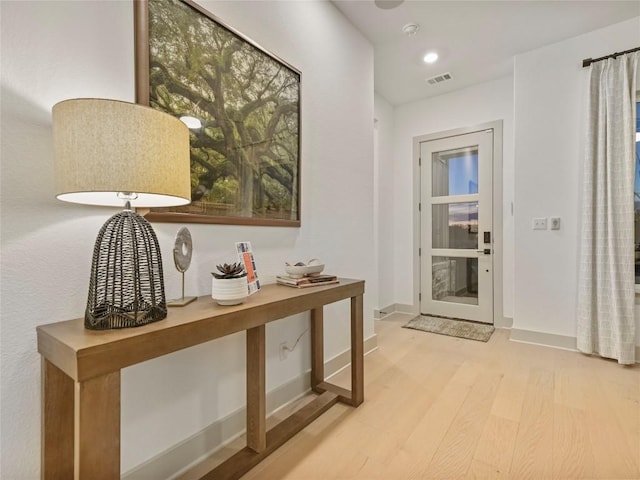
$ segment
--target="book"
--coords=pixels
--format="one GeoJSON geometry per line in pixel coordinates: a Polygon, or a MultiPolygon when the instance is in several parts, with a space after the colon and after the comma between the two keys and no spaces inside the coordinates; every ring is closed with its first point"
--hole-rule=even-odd
{"type": "Polygon", "coordinates": [[[302,288],[329,284],[340,283],[335,275],[318,275],[299,278],[295,278],[285,275],[275,277],[278,284],[299,288],[302,288]]]}

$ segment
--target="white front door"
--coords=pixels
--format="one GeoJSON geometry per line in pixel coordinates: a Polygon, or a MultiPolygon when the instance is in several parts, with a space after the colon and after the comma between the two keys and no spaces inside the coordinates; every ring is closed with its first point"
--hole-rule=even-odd
{"type": "Polygon", "coordinates": [[[420,210],[421,236],[421,313],[493,324],[493,255],[492,197],[493,129],[435,140],[420,142],[421,198],[420,210]]]}

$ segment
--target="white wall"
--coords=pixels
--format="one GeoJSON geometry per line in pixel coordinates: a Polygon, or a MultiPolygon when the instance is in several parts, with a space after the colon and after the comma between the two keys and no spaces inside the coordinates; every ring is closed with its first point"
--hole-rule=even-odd
{"type": "MultiPolygon", "coordinates": [[[[1,194],[2,243],[1,272],[1,319],[2,459],[0,477],[13,480],[38,478],[40,449],[40,358],[36,351],[35,326],[81,316],[84,311],[92,249],[99,228],[113,210],[63,204],[54,199],[50,110],[55,102],[68,98],[90,96],[134,101],[132,2],[99,1],[26,2],[2,1],[1,6],[2,85],[1,194]]],[[[207,9],[302,71],[302,225],[300,229],[189,224],[195,247],[192,267],[187,274],[188,294],[208,294],[213,264],[232,257],[234,241],[249,240],[253,244],[261,277],[268,280],[281,272],[284,261],[317,257],[326,261],[329,272],[367,280],[365,300],[365,338],[373,335],[372,309],[378,306],[373,238],[373,57],[370,45],[329,2],[201,2],[207,9]]],[[[122,397],[122,471],[126,471],[244,405],[244,335],[236,335],[123,370],[122,397]]],[[[283,339],[292,343],[307,326],[306,315],[272,324],[267,329],[267,382],[269,390],[301,374],[310,367],[307,334],[296,352],[280,362],[276,348],[283,339]]],[[[326,359],[348,348],[348,301],[326,309],[326,359]]],[[[180,282],[170,257],[174,236],[181,224],[154,224],[163,252],[167,297],[179,296],[180,282]]]]}
{"type": "Polygon", "coordinates": [[[511,317],[513,310],[513,219],[510,206],[513,196],[513,77],[505,77],[494,81],[481,84],[451,93],[396,107],[394,121],[394,230],[395,302],[410,305],[414,304],[413,265],[413,163],[413,137],[485,123],[503,119],[503,227],[504,261],[503,272],[504,316],[511,317]]]}
{"type": "Polygon", "coordinates": [[[375,192],[374,203],[376,234],[375,242],[376,246],[377,272],[379,292],[378,296],[379,308],[388,307],[396,302],[394,292],[395,279],[394,264],[394,232],[395,228],[394,215],[394,209],[393,178],[394,174],[393,153],[394,111],[392,105],[376,92],[374,99],[374,113],[375,117],[374,134],[375,143],[374,148],[374,156],[375,160],[374,177],[375,192]]]}
{"type": "Polygon", "coordinates": [[[576,333],[577,273],[582,165],[582,141],[581,128],[583,123],[584,93],[589,72],[580,65],[583,58],[594,58],[614,52],[637,47],[640,40],[640,17],[520,55],[515,58],[515,246],[515,274],[514,328],[574,337],[576,333]],[[533,217],[561,216],[561,229],[557,231],[533,231],[531,227],[533,217]]]}

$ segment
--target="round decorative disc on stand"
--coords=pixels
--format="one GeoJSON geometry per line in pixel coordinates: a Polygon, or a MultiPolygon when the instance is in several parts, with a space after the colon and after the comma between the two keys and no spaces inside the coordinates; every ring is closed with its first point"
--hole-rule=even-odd
{"type": "Polygon", "coordinates": [[[167,306],[177,307],[178,306],[184,306],[197,299],[194,296],[185,297],[184,279],[184,275],[191,263],[193,249],[191,233],[186,227],[183,227],[177,232],[173,252],[174,261],[176,268],[182,275],[182,297],[179,299],[173,300],[167,303],[167,306]]]}
{"type": "Polygon", "coordinates": [[[186,272],[190,265],[192,257],[193,246],[192,243],[192,238],[189,231],[186,227],[182,227],[177,233],[173,252],[176,268],[181,272],[186,272]]]}

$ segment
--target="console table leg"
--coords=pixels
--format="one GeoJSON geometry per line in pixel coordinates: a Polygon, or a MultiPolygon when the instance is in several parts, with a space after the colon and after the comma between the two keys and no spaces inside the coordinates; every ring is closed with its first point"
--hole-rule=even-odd
{"type": "Polygon", "coordinates": [[[246,374],[247,412],[247,447],[259,453],[266,449],[266,393],[265,370],[265,324],[247,330],[246,337],[246,356],[247,370],[246,374]]]}
{"type": "Polygon", "coordinates": [[[42,471],[41,476],[42,480],[66,480],[73,478],[74,462],[74,381],[61,370],[47,360],[43,358],[42,363],[42,456],[41,467],[42,471]]]}
{"type": "Polygon", "coordinates": [[[75,384],[75,456],[75,480],[112,480],[120,478],[120,394],[121,389],[120,378],[120,370],[102,376],[93,378],[75,384]]]}
{"type": "Polygon", "coordinates": [[[364,402],[364,369],[363,346],[364,341],[363,330],[363,296],[351,297],[351,389],[352,393],[351,397],[352,405],[357,406],[364,402]]]}
{"type": "Polygon", "coordinates": [[[324,361],[323,332],[323,308],[319,307],[311,310],[310,324],[311,342],[311,388],[318,393],[322,393],[324,390],[318,391],[317,386],[323,382],[324,382],[324,361]]]}

